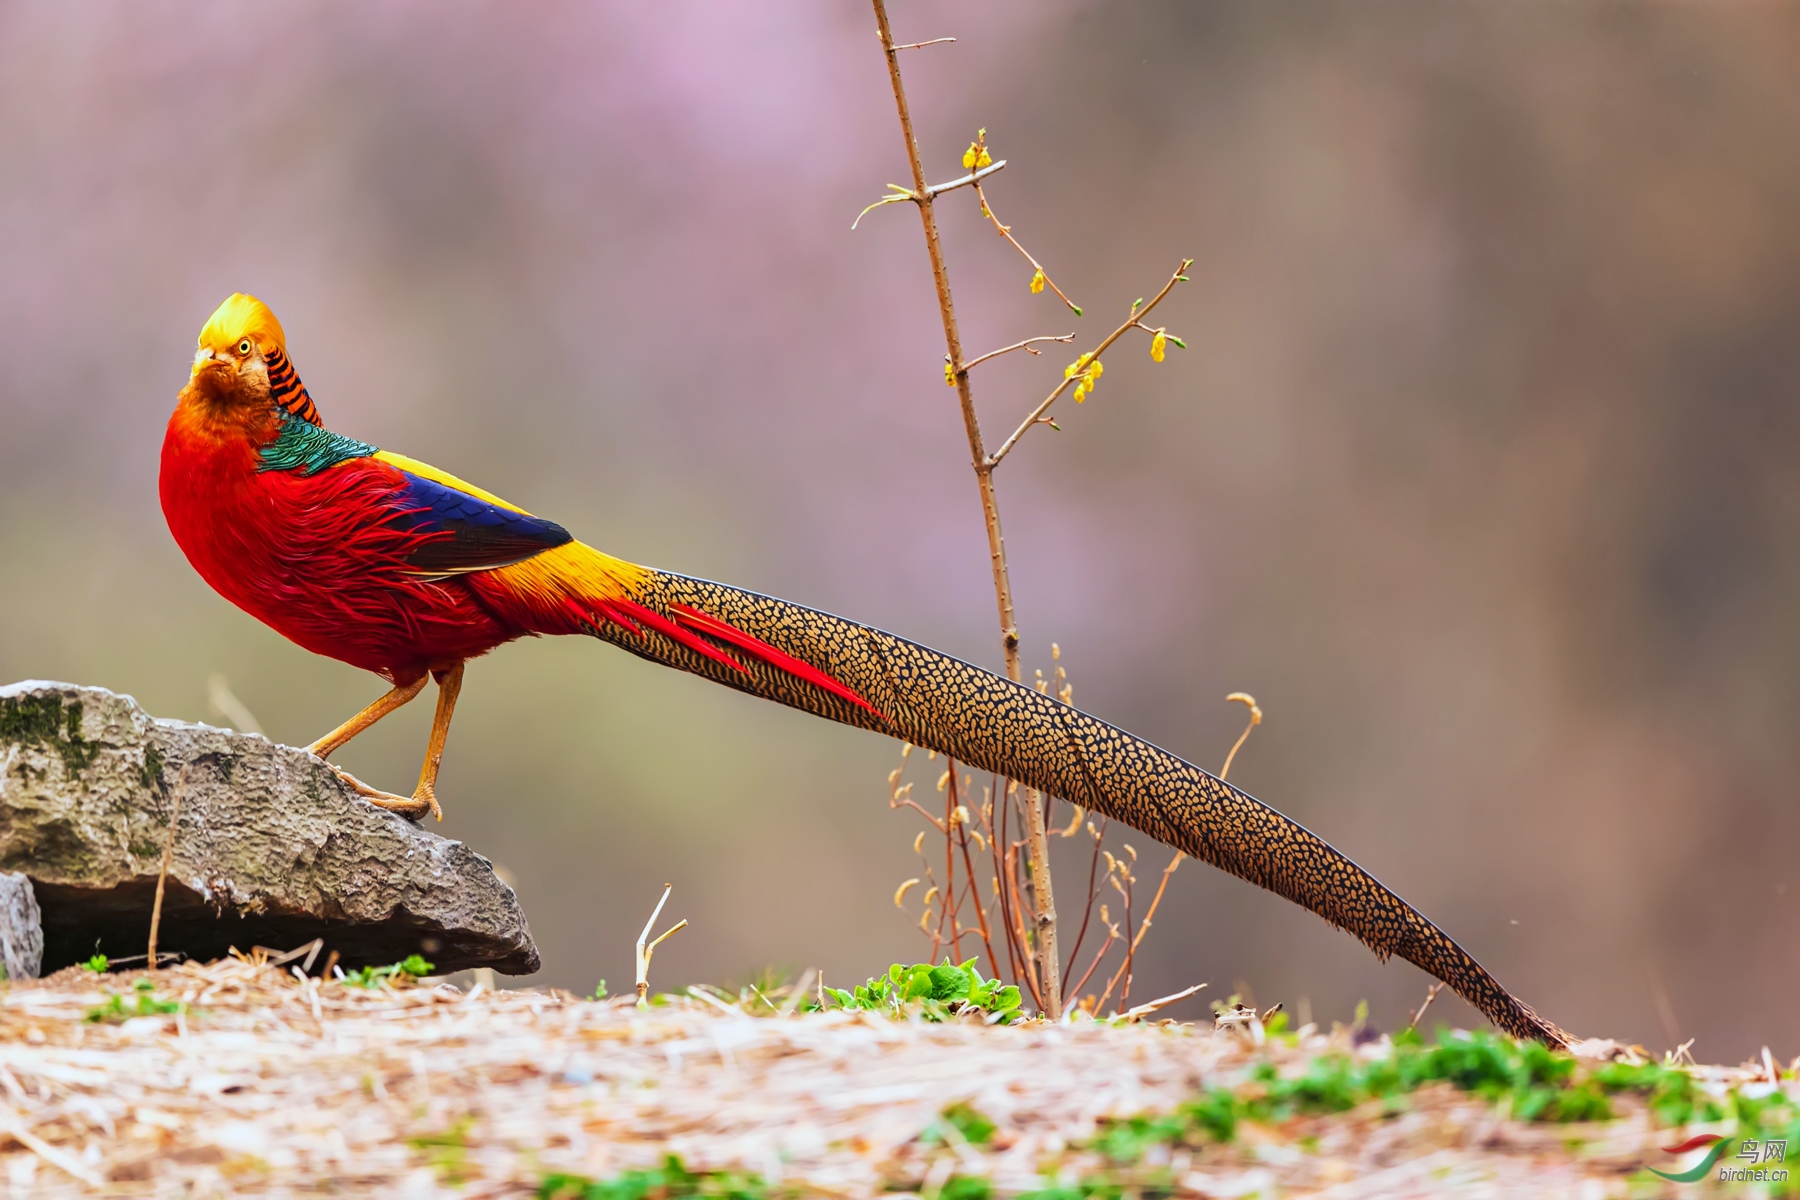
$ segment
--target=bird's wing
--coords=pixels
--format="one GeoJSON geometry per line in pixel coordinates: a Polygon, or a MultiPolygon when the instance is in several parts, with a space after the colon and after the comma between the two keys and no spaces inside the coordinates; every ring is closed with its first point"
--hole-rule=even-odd
{"type": "Polygon", "coordinates": [[[487,492],[428,465],[384,450],[370,457],[398,471],[405,483],[394,499],[401,511],[400,519],[412,530],[432,535],[409,553],[407,562],[422,575],[441,576],[484,571],[519,563],[573,540],[569,532],[559,524],[532,515],[487,492]]]}

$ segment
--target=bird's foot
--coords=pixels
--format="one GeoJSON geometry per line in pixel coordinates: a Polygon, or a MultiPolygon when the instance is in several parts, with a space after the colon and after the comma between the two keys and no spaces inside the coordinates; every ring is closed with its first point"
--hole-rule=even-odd
{"type": "Polygon", "coordinates": [[[443,817],[434,795],[426,788],[423,796],[405,797],[382,791],[364,783],[348,772],[332,764],[327,764],[340,779],[360,795],[375,805],[395,812],[409,820],[419,821],[428,813],[436,813],[440,821],[443,817]]]}
{"type": "Polygon", "coordinates": [[[432,784],[421,780],[413,796],[414,802],[422,800],[429,805],[429,810],[440,823],[443,819],[443,813],[435,795],[435,790],[432,784]]]}

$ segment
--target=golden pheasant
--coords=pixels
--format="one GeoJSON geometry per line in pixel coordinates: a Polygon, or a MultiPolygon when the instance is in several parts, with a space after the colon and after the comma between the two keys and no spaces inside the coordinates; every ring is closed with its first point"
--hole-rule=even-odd
{"type": "Polygon", "coordinates": [[[624,562],[576,541],[565,529],[434,467],[326,430],[290,359],[281,325],[261,301],[240,293],[227,299],[203,325],[190,376],[167,427],[160,472],[160,497],[171,532],[195,568],[222,595],[301,646],[384,676],[392,690],[309,747],[323,758],[420,693],[428,675],[439,681],[437,708],[418,785],[410,797],[383,792],[339,772],[362,796],[410,817],[439,813],[436,780],[466,660],[527,634],[586,634],[641,656],[816,715],[912,742],[1106,815],[1309,909],[1361,939],[1383,958],[1396,953],[1444,981],[1510,1034],[1561,1044],[1564,1035],[1505,990],[1446,934],[1341,853],[1287,817],[1179,757],[1044,694],[892,634],[773,597],[624,562]]]}

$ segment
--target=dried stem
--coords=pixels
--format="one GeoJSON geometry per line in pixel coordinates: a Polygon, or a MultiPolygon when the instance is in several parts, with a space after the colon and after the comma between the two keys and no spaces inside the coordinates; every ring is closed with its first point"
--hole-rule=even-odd
{"type": "Polygon", "coordinates": [[[898,50],[916,49],[939,44],[954,43],[957,39],[953,37],[942,37],[924,41],[897,45],[892,48],[898,50]]]}
{"type": "Polygon", "coordinates": [[[1249,708],[1250,714],[1246,727],[1232,747],[1225,760],[1219,776],[1221,781],[1225,780],[1236,754],[1246,741],[1252,730],[1261,723],[1263,715],[1253,696],[1246,693],[1239,692],[1230,694],[1226,698],[1227,702],[1236,702],[1244,704],[1249,708]]]}
{"type": "Polygon", "coordinates": [[[1134,1021],[1188,997],[1207,987],[1207,983],[1201,983],[1135,1007],[1120,1014],[1128,1020],[1134,1021]]]}
{"type": "Polygon", "coordinates": [[[1408,1028],[1416,1028],[1419,1021],[1436,996],[1446,985],[1441,981],[1437,981],[1430,986],[1427,996],[1422,1004],[1411,1016],[1408,1023],[1408,1028]]]}
{"type": "Polygon", "coordinates": [[[164,899],[166,878],[170,866],[188,765],[184,763],[175,789],[169,826],[155,890],[148,938],[147,957],[148,971],[154,973],[158,967],[158,941],[161,913],[164,899]]]}
{"type": "MultiPolygon", "coordinates": [[[[1093,834],[1093,851],[1091,857],[1087,898],[1083,913],[1083,919],[1069,957],[1071,964],[1076,962],[1092,917],[1094,903],[1099,891],[1097,869],[1104,833],[1106,819],[1102,817],[1102,824],[1099,830],[1094,830],[1091,821],[1089,827],[1093,834]]],[[[1065,989],[1064,1003],[1079,993],[1080,983],[1072,989],[1065,989]]]]}
{"type": "MultiPolygon", "coordinates": [[[[1250,717],[1245,728],[1228,753],[1219,775],[1221,781],[1226,779],[1237,752],[1241,749],[1253,729],[1260,724],[1263,715],[1253,696],[1242,692],[1229,694],[1226,701],[1244,703],[1250,710],[1250,717]]],[[[1151,926],[1152,920],[1163,897],[1170,877],[1186,857],[1183,851],[1178,850],[1163,871],[1158,888],[1137,932],[1132,943],[1133,950],[1140,944],[1151,926]]]]}
{"type": "MultiPolygon", "coordinates": [[[[934,215],[934,194],[927,184],[884,0],[872,1],[913,181],[913,198],[919,210],[946,339],[947,360],[953,364],[965,362],[949,281],[934,215]]],[[[985,451],[966,367],[953,371],[979,491],[987,533],[1008,677],[1017,683],[1021,678],[1014,604],[990,460],[985,451]]],[[[1060,962],[1057,951],[1056,922],[1041,795],[1029,790],[1025,807],[1030,848],[1031,888],[1037,938],[1032,943],[1039,985],[1033,988],[1041,1007],[1046,1000],[1051,1018],[1061,1015],[1060,962]]],[[[997,169],[1004,163],[993,163],[986,171],[997,169]]]]}
{"type": "Polygon", "coordinates": [[[637,1008],[647,1008],[648,982],[647,975],[655,947],[689,924],[685,918],[655,939],[646,944],[653,926],[672,890],[672,884],[665,884],[665,890],[635,944],[637,1008]]]}
{"type": "MultiPolygon", "coordinates": [[[[1089,361],[1097,361],[1117,339],[1133,328],[1147,328],[1140,324],[1141,318],[1162,302],[1178,282],[1186,281],[1186,270],[1192,266],[1192,259],[1183,259],[1163,288],[1146,304],[1134,307],[1128,319],[1107,336],[1087,357],[1089,361]]],[[[1026,433],[1037,424],[1063,392],[1073,385],[1079,376],[1065,377],[1056,387],[984,463],[989,471],[1000,463],[1026,433]]]]}
{"type": "MultiPolygon", "coordinates": [[[[995,978],[1001,977],[1000,966],[992,944],[986,913],[976,886],[976,877],[968,847],[967,821],[959,821],[957,831],[969,889],[976,906],[980,935],[990,963],[990,970],[995,978]]],[[[950,785],[953,802],[957,802],[957,783],[952,762],[952,775],[950,785]]]]}
{"type": "Polygon", "coordinates": [[[943,929],[943,919],[947,919],[950,927],[950,938],[956,962],[961,962],[960,929],[956,919],[957,899],[954,872],[954,829],[957,818],[956,764],[954,759],[946,759],[946,808],[944,822],[946,875],[942,901],[944,918],[940,920],[939,930],[943,929]]]}
{"type": "Polygon", "coordinates": [[[1101,907],[1102,922],[1107,926],[1108,936],[1099,949],[1089,967],[1072,991],[1070,995],[1078,995],[1085,986],[1099,964],[1104,958],[1113,942],[1122,939],[1123,935],[1119,932],[1118,927],[1110,922],[1104,903],[1101,907]]]}
{"type": "Polygon", "coordinates": [[[990,787],[988,833],[994,873],[993,877],[1000,909],[999,915],[1008,950],[1009,963],[1016,979],[1024,980],[1035,1001],[1036,994],[1035,981],[1028,967],[1028,955],[1017,921],[1016,905],[1006,853],[1006,819],[1010,806],[1000,789],[1000,778],[994,775],[990,787]],[[992,821],[997,814],[998,826],[992,821]]]}

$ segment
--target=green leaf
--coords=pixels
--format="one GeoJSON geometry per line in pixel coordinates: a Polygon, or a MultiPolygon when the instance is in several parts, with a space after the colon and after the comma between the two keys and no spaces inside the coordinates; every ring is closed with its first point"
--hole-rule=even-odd
{"type": "Polygon", "coordinates": [[[969,996],[973,983],[968,970],[952,965],[947,964],[930,969],[931,998],[942,1001],[965,999],[969,996]]]}

